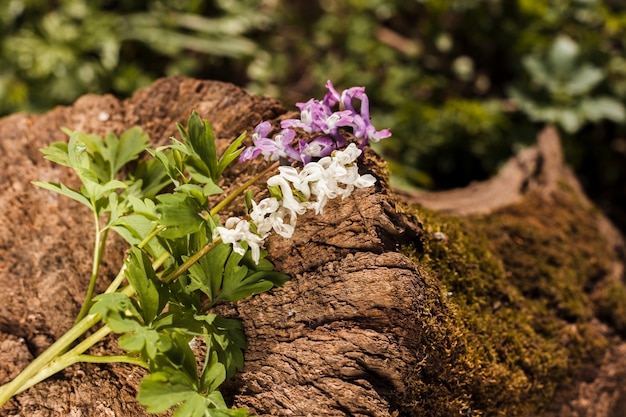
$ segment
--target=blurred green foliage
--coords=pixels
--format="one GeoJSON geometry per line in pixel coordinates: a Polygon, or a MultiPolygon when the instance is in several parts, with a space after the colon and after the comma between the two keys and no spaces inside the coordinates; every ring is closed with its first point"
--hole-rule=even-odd
{"type": "Polygon", "coordinates": [[[339,88],[366,85],[376,127],[392,127],[393,139],[379,143],[378,150],[387,156],[399,185],[438,189],[459,186],[491,176],[512,153],[531,143],[544,123],[554,123],[562,129],[567,156],[592,194],[604,198],[625,184],[626,180],[626,111],[623,103],[626,98],[626,11],[622,0],[318,0],[293,2],[284,0],[7,0],[0,2],[0,115],[20,110],[41,111],[57,104],[71,103],[77,96],[89,92],[126,96],[160,76],[181,73],[200,78],[228,80],[257,93],[276,96],[288,104],[322,94],[328,78],[339,88]]]}
{"type": "Polygon", "coordinates": [[[250,59],[257,51],[257,45],[248,35],[255,30],[266,30],[270,20],[257,1],[156,0],[143,0],[5,0],[0,3],[0,113],[5,114],[20,110],[41,111],[58,104],[70,103],[84,93],[112,93],[124,96],[162,76],[177,73],[195,74],[216,72],[229,73],[228,60],[250,59]]]}

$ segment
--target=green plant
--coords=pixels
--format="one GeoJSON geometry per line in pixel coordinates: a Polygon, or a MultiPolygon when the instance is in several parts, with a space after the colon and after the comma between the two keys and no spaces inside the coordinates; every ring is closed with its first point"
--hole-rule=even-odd
{"type": "Polygon", "coordinates": [[[586,122],[597,122],[603,119],[607,119],[617,123],[626,122],[626,109],[620,100],[608,95],[593,94],[600,83],[606,80],[607,74],[603,69],[588,62],[581,62],[581,53],[579,45],[569,37],[560,34],[554,41],[544,56],[526,55],[523,60],[524,67],[529,75],[534,92],[530,89],[510,89],[511,96],[520,109],[529,116],[531,120],[558,124],[568,133],[576,133],[586,122]]]}
{"type": "Polygon", "coordinates": [[[0,115],[19,110],[42,111],[56,105],[70,103],[84,93],[112,93],[125,96],[152,82],[155,78],[175,73],[198,74],[209,68],[228,67],[236,60],[245,61],[254,55],[258,48],[250,33],[267,28],[271,22],[272,9],[256,0],[219,1],[171,0],[120,2],[75,0],[51,2],[44,0],[15,0],[0,3],[0,115]]]}

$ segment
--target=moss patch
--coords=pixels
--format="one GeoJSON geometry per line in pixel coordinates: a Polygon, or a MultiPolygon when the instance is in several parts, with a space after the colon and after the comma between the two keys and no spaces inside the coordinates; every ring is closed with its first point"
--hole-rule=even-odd
{"type": "MultiPolygon", "coordinates": [[[[592,321],[598,312],[591,295],[592,290],[608,276],[613,257],[599,232],[594,214],[577,201],[573,193],[561,190],[549,204],[538,195],[530,195],[521,203],[484,217],[460,219],[419,209],[416,213],[426,232],[426,239],[417,247],[405,247],[406,255],[411,256],[442,291],[431,300],[443,306],[444,313],[435,315],[429,311],[419,312],[419,321],[426,322],[419,357],[423,358],[410,381],[412,397],[406,401],[404,408],[410,416],[515,416],[540,415],[553,397],[557,389],[578,373],[585,363],[597,361],[608,341],[606,337],[592,321]]],[[[626,307],[625,297],[615,297],[602,305],[602,318],[616,321],[626,307]]],[[[620,294],[626,294],[622,286],[620,294]]]]}

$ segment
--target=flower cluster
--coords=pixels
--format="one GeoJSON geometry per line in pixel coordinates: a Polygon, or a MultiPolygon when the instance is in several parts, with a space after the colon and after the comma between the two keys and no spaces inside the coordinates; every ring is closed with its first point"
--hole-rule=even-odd
{"type": "Polygon", "coordinates": [[[344,150],[337,150],[331,156],[322,157],[319,161],[307,163],[301,170],[290,166],[279,167],[279,173],[268,180],[267,184],[271,191],[272,196],[253,204],[248,220],[232,217],[226,221],[224,227],[217,227],[214,231],[214,239],[220,238],[224,243],[232,244],[235,252],[243,255],[246,251],[241,242],[246,242],[251,251],[252,258],[258,263],[261,248],[264,240],[272,230],[285,238],[290,238],[295,230],[297,216],[310,209],[315,210],[316,214],[322,213],[328,200],[339,197],[344,198],[350,195],[355,188],[365,188],[375,184],[376,180],[371,174],[360,175],[355,162],[362,152],[355,144],[351,144],[344,150]]]}
{"type": "Polygon", "coordinates": [[[273,231],[283,237],[290,238],[294,233],[297,217],[308,210],[315,210],[316,214],[322,214],[328,200],[351,195],[354,189],[369,187],[375,184],[376,180],[371,174],[360,175],[356,163],[369,141],[377,142],[391,135],[389,128],[377,131],[371,123],[369,115],[369,102],[364,87],[353,87],[339,93],[329,80],[326,85],[328,92],[322,101],[314,99],[296,105],[300,110],[300,118],[283,120],[281,124],[282,131],[270,138],[271,124],[265,121],[256,126],[252,135],[253,145],[241,152],[240,161],[246,161],[262,156],[268,161],[285,160],[304,164],[301,169],[291,166],[279,166],[278,173],[267,181],[271,196],[253,204],[248,219],[230,217],[223,226],[215,228],[213,237],[233,246],[234,251],[243,255],[247,249],[241,244],[245,241],[255,262],[260,259],[260,249],[265,238],[273,231]],[[360,141],[358,146],[353,143],[346,146],[347,142],[339,128],[351,129],[354,136],[360,141]],[[295,129],[301,129],[315,139],[309,141],[297,139],[295,129]],[[359,102],[358,110],[354,105],[359,102]]]}
{"type": "Polygon", "coordinates": [[[311,99],[305,103],[295,104],[300,110],[300,118],[283,120],[281,124],[281,130],[273,137],[269,137],[271,126],[269,122],[261,122],[254,130],[252,137],[254,145],[243,152],[240,157],[240,161],[245,161],[253,159],[261,155],[268,161],[275,161],[283,158],[288,160],[301,162],[306,164],[314,159],[328,156],[335,150],[345,148],[346,140],[338,128],[350,128],[355,137],[360,140],[359,147],[362,151],[369,142],[377,142],[392,135],[389,128],[377,131],[370,121],[369,108],[369,101],[364,87],[352,87],[340,93],[335,89],[331,82],[327,81],[326,87],[328,91],[322,101],[311,99]],[[296,140],[296,128],[301,129],[315,137],[310,142],[300,139],[296,140]],[[359,101],[358,111],[354,104],[359,101]]]}

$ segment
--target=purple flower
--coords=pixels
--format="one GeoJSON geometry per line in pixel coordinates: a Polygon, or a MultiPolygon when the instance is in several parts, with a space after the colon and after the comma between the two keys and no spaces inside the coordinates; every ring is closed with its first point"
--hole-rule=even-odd
{"type": "Polygon", "coordinates": [[[328,80],[326,86],[329,91],[324,97],[323,102],[327,107],[331,108],[338,104],[344,109],[349,111],[354,114],[357,114],[353,104],[353,100],[356,99],[361,101],[360,111],[362,116],[369,118],[369,107],[368,98],[365,92],[365,87],[352,87],[342,92],[341,94],[335,89],[330,80],[328,80]]]}
{"type": "Polygon", "coordinates": [[[392,135],[390,129],[385,129],[377,131],[370,121],[369,104],[369,100],[364,87],[354,87],[344,90],[340,95],[329,80],[326,85],[328,92],[324,98],[323,103],[330,108],[338,104],[352,114],[352,123],[353,133],[355,137],[363,139],[359,147],[362,149],[367,145],[369,141],[377,142],[392,135]],[[353,101],[360,100],[359,112],[354,108],[353,101]]]}
{"type": "Polygon", "coordinates": [[[377,142],[383,139],[391,136],[391,130],[387,128],[379,131],[377,131],[368,118],[364,118],[359,115],[354,117],[354,133],[355,137],[363,139],[358,147],[363,150],[370,140],[373,142],[377,142]]]}
{"type": "Polygon", "coordinates": [[[319,158],[329,156],[332,152],[338,148],[336,141],[327,137],[320,137],[308,143],[304,141],[299,141],[299,154],[300,158],[299,160],[306,164],[310,162],[314,158],[319,158]]]}
{"type": "Polygon", "coordinates": [[[343,149],[346,145],[346,140],[340,132],[339,127],[351,128],[355,137],[361,140],[359,147],[362,151],[369,141],[377,142],[392,135],[390,129],[385,129],[377,131],[370,121],[369,106],[369,100],[363,87],[353,87],[339,93],[329,80],[326,84],[328,91],[322,101],[311,99],[306,102],[295,104],[300,110],[300,119],[284,119],[281,124],[282,130],[272,138],[268,137],[271,130],[270,122],[262,122],[256,127],[252,136],[254,145],[243,151],[240,157],[240,161],[251,160],[262,154],[267,161],[274,161],[281,158],[308,163],[314,158],[322,158],[328,156],[335,150],[343,149]],[[310,134],[324,134],[308,143],[299,138],[297,146],[292,145],[295,139],[295,128],[301,129],[310,134]],[[358,100],[358,111],[354,106],[358,100]],[[338,108],[337,112],[332,110],[338,108]]]}
{"type": "Polygon", "coordinates": [[[267,161],[275,161],[281,158],[290,158],[299,157],[299,154],[291,145],[295,138],[295,132],[290,129],[283,129],[273,138],[269,138],[268,135],[271,129],[271,124],[265,120],[256,127],[252,136],[253,146],[244,150],[240,156],[239,160],[241,162],[253,159],[262,154],[267,161]]]}
{"type": "Polygon", "coordinates": [[[305,103],[297,103],[296,106],[301,110],[300,119],[287,119],[281,122],[281,128],[300,128],[308,133],[312,133],[319,130],[320,121],[327,117],[328,110],[322,103],[315,99],[311,99],[305,103]]]}
{"type": "Polygon", "coordinates": [[[352,112],[346,110],[332,113],[323,120],[320,121],[320,128],[323,133],[330,135],[334,137],[339,137],[340,135],[338,131],[338,127],[350,127],[353,123],[353,119],[352,112]]]}

